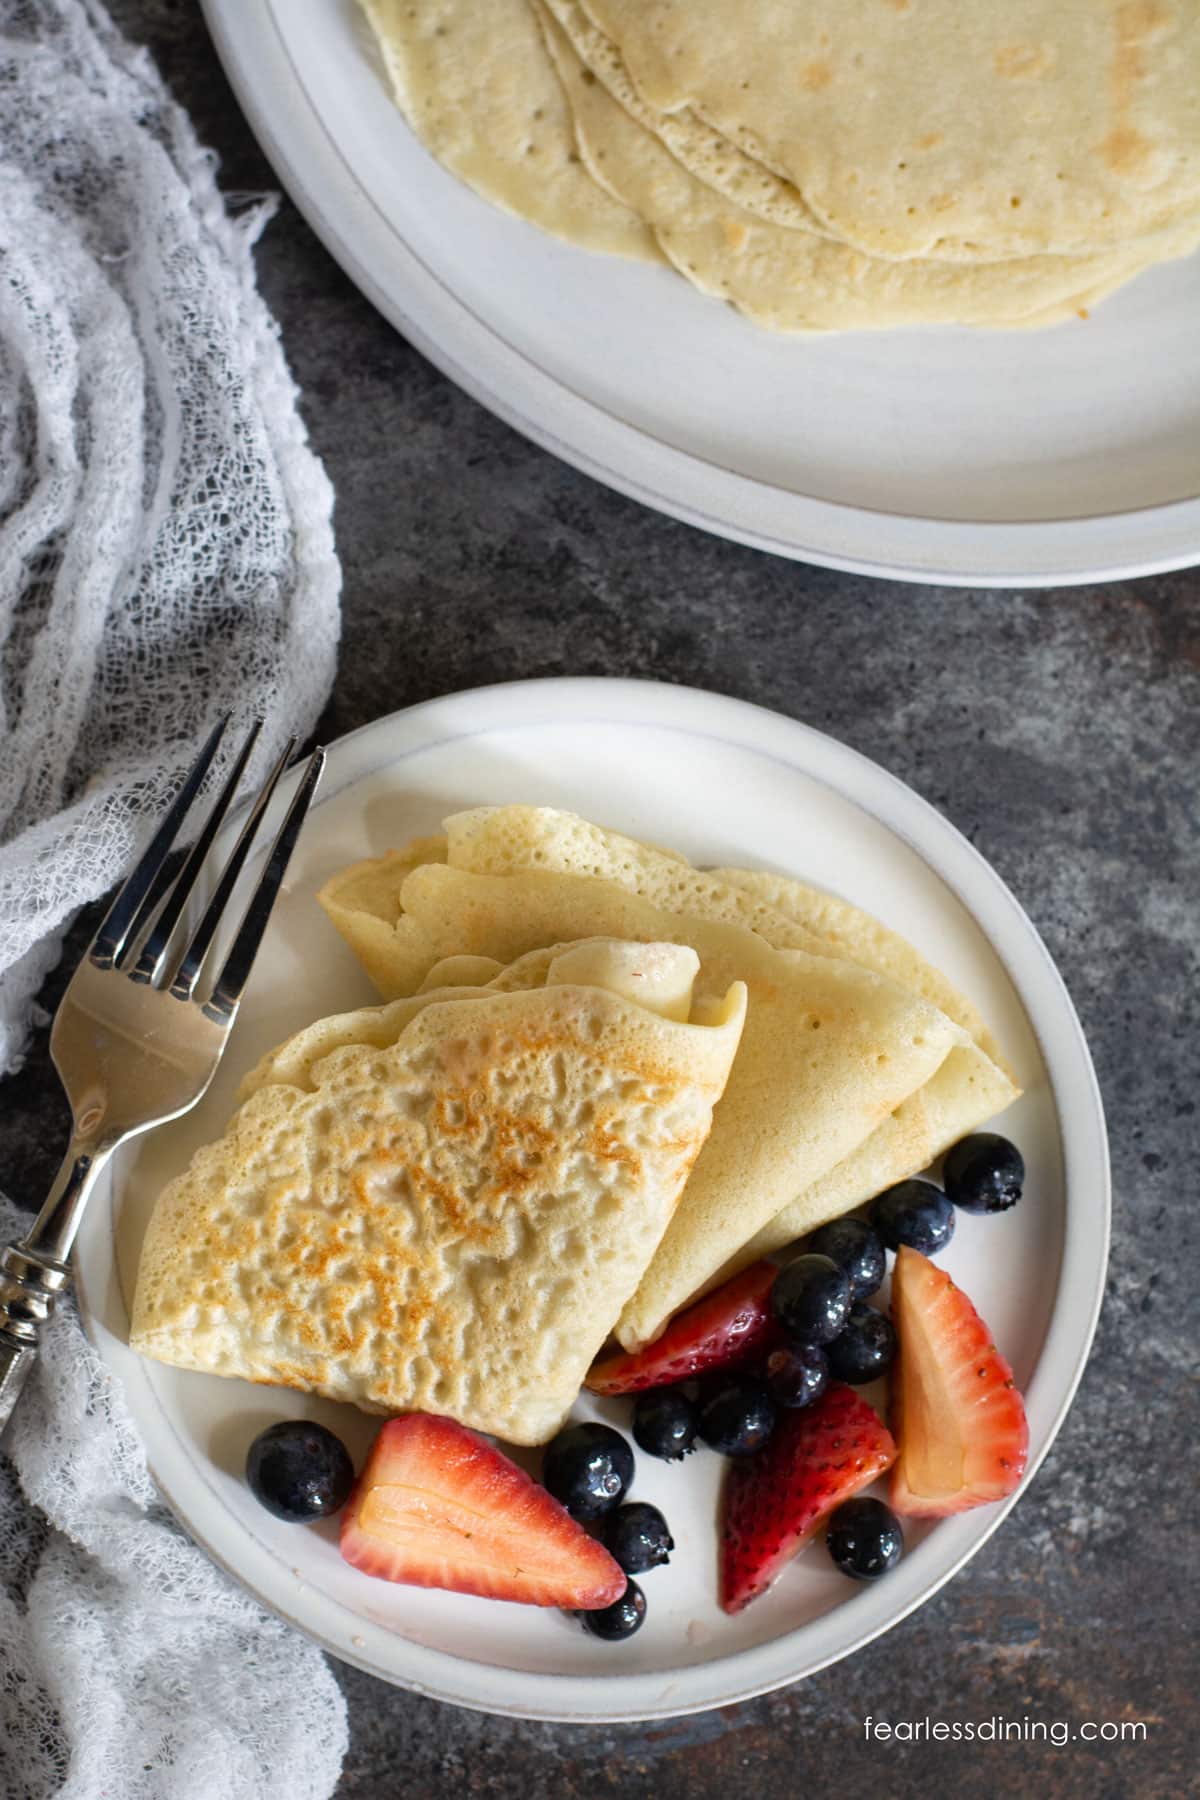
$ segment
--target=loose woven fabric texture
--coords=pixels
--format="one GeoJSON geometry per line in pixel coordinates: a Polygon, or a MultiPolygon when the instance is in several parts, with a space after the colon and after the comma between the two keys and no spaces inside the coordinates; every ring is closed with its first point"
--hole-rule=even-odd
{"type": "MultiPolygon", "coordinates": [[[[217,715],[233,710],[232,746],[253,715],[267,721],[249,779],[259,778],[290,732],[311,732],[333,677],[340,579],[331,530],[332,491],[307,442],[275,325],[256,290],[251,250],[273,209],[261,200],[229,209],[216,186],[215,167],[145,55],[123,41],[99,6],[80,0],[0,0],[0,1072],[25,1053],[37,993],[72,915],[122,878],[217,715]]],[[[333,1791],[345,1746],[345,1706],[324,1657],[242,1593],[182,1534],[158,1501],[131,1418],[68,1304],[54,1321],[0,1462],[0,1795],[5,1800],[213,1800],[219,1795],[315,1800],[333,1791]]],[[[29,1217],[0,1195],[0,1241],[20,1235],[29,1217]]]]}

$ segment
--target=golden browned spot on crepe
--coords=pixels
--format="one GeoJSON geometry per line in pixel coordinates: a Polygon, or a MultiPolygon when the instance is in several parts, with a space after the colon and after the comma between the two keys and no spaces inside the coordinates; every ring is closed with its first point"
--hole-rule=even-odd
{"type": "MultiPolygon", "coordinates": [[[[1016,1090],[984,1046],[992,1042],[974,1009],[909,946],[845,901],[785,878],[695,869],[676,853],[655,849],[551,808],[482,808],[447,820],[447,838],[426,868],[402,857],[391,865],[393,880],[406,869],[391,908],[403,916],[394,967],[395,984],[414,983],[450,947],[503,957],[586,932],[690,943],[701,959],[701,979],[718,991],[734,977],[750,986],[747,1028],[735,1068],[668,1235],[617,1331],[622,1340],[644,1341],[746,1241],[782,1211],[802,1204],[805,1219],[792,1238],[915,1170],[1008,1103],[1016,1090]],[[940,1010],[904,1029],[893,988],[877,989],[863,964],[921,993],[940,1010]],[[851,1091],[832,1078],[838,1069],[853,1080],[860,1148],[838,1160],[831,1136],[846,1124],[840,1107],[851,1091]],[[475,936],[474,921],[487,914],[489,937],[475,936]],[[957,1028],[946,1037],[946,1013],[957,1028]]],[[[331,884],[340,898],[331,915],[353,944],[357,934],[345,906],[359,879],[376,895],[383,872],[369,865],[331,884]]]]}
{"type": "Polygon", "coordinates": [[[1101,154],[1114,173],[1130,178],[1141,176],[1153,177],[1157,147],[1130,123],[1124,122],[1115,126],[1100,145],[1101,154]]]}
{"type": "Polygon", "coordinates": [[[1174,11],[1160,0],[1128,0],[1118,8],[1115,19],[1116,42],[1111,78],[1115,120],[1111,130],[1099,146],[1100,155],[1114,173],[1136,182],[1140,177],[1147,185],[1152,182],[1159,169],[1158,147],[1129,117],[1140,84],[1149,74],[1144,46],[1169,34],[1177,21],[1174,11]]]}
{"type": "Polygon", "coordinates": [[[1117,30],[1124,41],[1150,40],[1165,35],[1177,23],[1177,15],[1174,9],[1162,0],[1124,0],[1117,13],[1117,30]]]}
{"type": "Polygon", "coordinates": [[[802,88],[808,91],[815,92],[828,87],[833,78],[832,68],[827,61],[816,59],[802,66],[800,80],[802,88]]]}

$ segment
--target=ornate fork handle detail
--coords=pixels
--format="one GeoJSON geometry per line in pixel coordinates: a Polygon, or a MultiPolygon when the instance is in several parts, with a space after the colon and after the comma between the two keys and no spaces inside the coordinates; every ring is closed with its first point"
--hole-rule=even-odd
{"type": "Polygon", "coordinates": [[[2,1434],[32,1368],[42,1330],[71,1279],[68,1257],[81,1221],[91,1186],[108,1153],[69,1151],[40,1215],[25,1238],[0,1251],[0,1430],[2,1434]]]}
{"type": "Polygon", "coordinates": [[[66,1266],[37,1256],[20,1243],[9,1246],[0,1256],[0,1334],[22,1346],[36,1346],[40,1329],[50,1317],[58,1296],[69,1282],[70,1272],[66,1266]]]}

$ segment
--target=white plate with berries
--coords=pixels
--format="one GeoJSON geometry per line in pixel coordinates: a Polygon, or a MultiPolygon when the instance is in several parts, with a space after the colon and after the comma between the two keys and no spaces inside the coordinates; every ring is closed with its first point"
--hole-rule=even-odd
{"type": "Polygon", "coordinates": [[[1103,1291],[1109,1228],[1109,1167],[1100,1096],[1078,1019],[1045,947],[1015,898],[961,834],[909,788],[857,753],[804,725],[724,697],[650,683],[566,680],[511,684],[443,698],[374,723],[337,743],[218,1079],[196,1111],[131,1147],[91,1207],[77,1253],[80,1302],[89,1333],[123,1383],[162,1493],[185,1528],[243,1585],[338,1657],[412,1690],[485,1711],[579,1723],[650,1719],[722,1706],[789,1683],[851,1653],[904,1618],[958,1572],[1018,1501],[1059,1430],[1087,1358],[1103,1291]],[[576,1435],[549,1457],[447,1432],[433,1419],[389,1422],[304,1395],[196,1374],[142,1359],[128,1349],[129,1309],[144,1223],[160,1187],[225,1126],[240,1076],[271,1046],[315,1017],[373,1001],[364,975],[317,908],[314,893],[333,870],[438,825],[456,807],[516,799],[569,809],[710,865],[773,867],[841,893],[903,933],[977,1005],[1007,1049],[1025,1093],[997,1125],[1004,1141],[969,1147],[937,1171],[957,1205],[926,1188],[859,1211],[865,1225],[790,1252],[787,1284],[756,1268],[673,1324],[645,1362],[611,1361],[577,1402],[571,1425],[605,1425],[587,1457],[576,1435]],[[590,1595],[591,1630],[569,1607],[488,1599],[462,1591],[443,1539],[425,1544],[401,1518],[402,1554],[362,1548],[405,1485],[442,1484],[447,1508],[477,1509],[486,1535],[543,1572],[525,1597],[590,1595]],[[619,1587],[594,1541],[605,1536],[645,1598],[596,1607],[619,1587]],[[359,1480],[347,1503],[350,1465],[319,1455],[322,1433],[265,1429],[318,1423],[343,1444],[359,1480]],[[773,1430],[751,1455],[722,1455],[764,1435],[761,1399],[773,1349],[773,1430]],[[596,1484],[631,1512],[575,1523],[596,1484]],[[287,1510],[304,1483],[312,1505],[329,1511],[305,1523],[280,1517],[263,1500],[287,1510]],[[900,1359],[878,1380],[861,1379],[890,1360],[889,1312],[900,1334],[900,1359]],[[877,1286],[880,1235],[900,1247],[877,1286]],[[416,1569],[445,1587],[379,1578],[416,1569]],[[702,1358],[714,1363],[699,1386],[679,1381],[702,1358]],[[738,1333],[750,1334],[741,1364],[728,1359],[738,1333]],[[610,1390],[639,1381],[653,1401],[610,1390]],[[846,1335],[846,1306],[859,1306],[858,1330],[846,1335]],[[657,1455],[691,1441],[695,1455],[657,1455]]]}

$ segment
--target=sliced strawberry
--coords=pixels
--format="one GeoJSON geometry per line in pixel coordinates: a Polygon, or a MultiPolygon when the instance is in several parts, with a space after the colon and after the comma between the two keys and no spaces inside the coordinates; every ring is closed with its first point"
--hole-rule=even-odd
{"type": "Polygon", "coordinates": [[[763,1450],[730,1466],[724,1498],[720,1587],[720,1604],[727,1613],[736,1613],[764,1592],[795,1553],[822,1528],[832,1510],[865,1488],[892,1464],[897,1450],[891,1436],[871,1406],[848,1386],[835,1384],[809,1409],[782,1412],[772,1437],[763,1450]]]}
{"type": "Polygon", "coordinates": [[[769,1295],[778,1271],[772,1263],[757,1262],[676,1316],[659,1338],[636,1353],[618,1353],[594,1364],[585,1383],[591,1391],[610,1395],[632,1393],[676,1383],[709,1370],[746,1361],[765,1348],[777,1333],[769,1308],[769,1295]]]}
{"type": "Polygon", "coordinates": [[[588,1610],[606,1606],[624,1594],[627,1578],[611,1555],[587,1534],[541,1486],[489,1443],[450,1419],[416,1413],[389,1421],[381,1430],[345,1509],[339,1542],[343,1557],[360,1570],[387,1580],[545,1606],[588,1610]]]}
{"type": "Polygon", "coordinates": [[[898,1251],[892,1281],[892,1313],[899,1340],[898,1366],[892,1381],[893,1412],[899,1452],[892,1479],[890,1502],[898,1513],[939,1518],[1006,1497],[1017,1487],[1026,1466],[1029,1437],[1024,1406],[1009,1364],[998,1351],[972,1303],[945,1270],[906,1245],[898,1251]]]}

